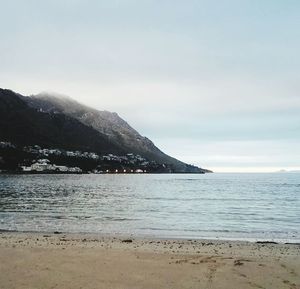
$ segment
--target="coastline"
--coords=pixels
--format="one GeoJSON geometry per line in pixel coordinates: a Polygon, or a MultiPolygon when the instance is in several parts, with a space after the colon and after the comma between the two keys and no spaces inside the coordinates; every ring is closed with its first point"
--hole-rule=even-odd
{"type": "Polygon", "coordinates": [[[106,236],[93,234],[46,233],[2,232],[0,234],[0,288],[92,288],[245,288],[281,288],[300,289],[300,244],[275,244],[271,242],[256,243],[244,241],[206,240],[198,239],[175,239],[111,236],[106,236]]]}
{"type": "Polygon", "coordinates": [[[155,175],[172,174],[179,175],[181,174],[186,175],[190,174],[193,175],[211,174],[215,172],[207,170],[205,171],[207,172],[125,172],[121,171],[117,172],[96,172],[98,173],[88,171],[78,172],[70,172],[48,171],[27,171],[29,172],[23,171],[0,171],[0,175],[87,175],[91,174],[96,175],[152,175],[150,174],[155,175]]]}
{"type": "Polygon", "coordinates": [[[155,240],[164,241],[164,240],[171,241],[188,241],[192,240],[196,242],[229,242],[266,244],[299,245],[300,247],[300,238],[292,238],[284,237],[286,238],[266,237],[247,237],[239,235],[234,236],[234,233],[230,238],[228,235],[222,236],[218,235],[218,236],[201,235],[203,236],[187,235],[181,236],[176,234],[172,235],[168,234],[162,234],[158,235],[147,233],[141,234],[143,233],[132,233],[128,234],[120,232],[115,233],[111,232],[97,232],[79,231],[79,232],[51,230],[23,230],[25,231],[16,230],[0,229],[0,237],[2,233],[3,234],[30,235],[57,235],[78,236],[79,238],[86,237],[98,239],[104,238],[107,239],[121,239],[119,240],[130,238],[137,240],[146,240],[157,241],[155,240]]]}

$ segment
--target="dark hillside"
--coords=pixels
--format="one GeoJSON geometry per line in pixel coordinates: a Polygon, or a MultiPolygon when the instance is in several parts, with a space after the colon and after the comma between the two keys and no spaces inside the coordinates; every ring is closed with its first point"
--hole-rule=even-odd
{"type": "Polygon", "coordinates": [[[26,102],[17,94],[9,90],[0,89],[0,141],[9,141],[21,145],[29,145],[36,144],[45,147],[56,147],[65,149],[93,151],[99,153],[112,153],[123,154],[123,149],[110,142],[106,137],[92,128],[85,125],[75,119],[60,113],[44,113],[28,106],[26,102]]]}

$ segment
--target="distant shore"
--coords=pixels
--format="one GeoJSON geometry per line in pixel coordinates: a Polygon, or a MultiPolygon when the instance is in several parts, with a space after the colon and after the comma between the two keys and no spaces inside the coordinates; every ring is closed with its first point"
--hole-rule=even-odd
{"type": "Polygon", "coordinates": [[[1,232],[0,234],[0,288],[8,289],[13,288],[58,288],[62,289],[67,288],[77,289],[82,288],[131,288],[229,288],[249,288],[296,289],[300,288],[300,244],[275,244],[271,242],[253,243],[242,241],[229,241],[161,239],[104,236],[83,234],[45,233],[31,233],[1,232]]]}
{"type": "Polygon", "coordinates": [[[46,174],[53,175],[57,174],[61,175],[74,174],[80,175],[84,174],[103,175],[134,175],[161,174],[196,174],[196,175],[200,174],[204,174],[213,173],[212,171],[206,172],[120,172],[100,172],[96,173],[92,172],[68,172],[46,171],[42,172],[34,171],[27,172],[21,171],[5,171],[0,171],[0,175],[6,175],[4,174],[13,175],[48,175],[46,174]]]}

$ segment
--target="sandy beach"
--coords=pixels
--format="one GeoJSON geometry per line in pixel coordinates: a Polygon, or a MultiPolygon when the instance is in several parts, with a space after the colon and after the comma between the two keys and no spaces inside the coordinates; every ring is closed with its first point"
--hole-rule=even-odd
{"type": "Polygon", "coordinates": [[[131,238],[107,237],[89,235],[30,233],[13,233],[1,232],[0,237],[0,289],[70,288],[74,289],[85,288],[114,288],[118,289],[149,288],[244,288],[300,289],[300,244],[285,244],[257,243],[230,241],[188,240],[174,240],[131,238]]]}

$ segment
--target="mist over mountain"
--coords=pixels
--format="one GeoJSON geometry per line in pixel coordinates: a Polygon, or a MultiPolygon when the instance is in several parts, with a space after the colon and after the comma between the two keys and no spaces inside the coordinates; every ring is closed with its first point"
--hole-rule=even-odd
{"type": "Polygon", "coordinates": [[[154,145],[152,141],[147,138],[142,136],[116,113],[107,111],[100,111],[81,104],[69,97],[53,93],[41,93],[37,95],[24,96],[7,89],[0,89],[0,139],[9,141],[24,145],[35,144],[41,145],[44,147],[53,147],[67,149],[73,149],[91,151],[101,154],[113,153],[120,155],[128,153],[132,153],[140,155],[152,161],[163,164],[164,163],[172,166],[174,172],[190,172],[199,173],[208,171],[184,163],[165,154],[154,145]]]}

